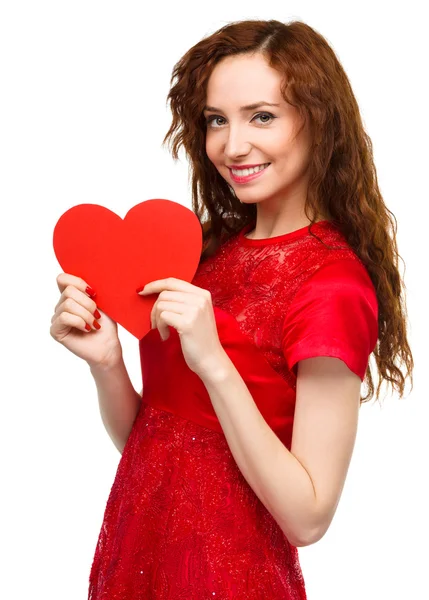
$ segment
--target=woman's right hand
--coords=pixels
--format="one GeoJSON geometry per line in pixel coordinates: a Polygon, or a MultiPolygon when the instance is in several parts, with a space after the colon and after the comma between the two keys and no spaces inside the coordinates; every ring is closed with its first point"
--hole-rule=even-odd
{"type": "Polygon", "coordinates": [[[61,273],[57,278],[57,284],[61,294],[59,301],[55,307],[51,322],[50,334],[57,341],[62,344],[77,356],[87,361],[90,367],[97,366],[107,367],[116,365],[122,358],[122,349],[118,335],[117,323],[100,310],[101,318],[96,320],[94,314],[97,308],[95,301],[85,292],[88,284],[82,279],[71,274],[61,273]],[[93,327],[94,321],[99,322],[100,328],[93,327]],[[89,332],[85,327],[86,323],[90,326],[89,332]]]}

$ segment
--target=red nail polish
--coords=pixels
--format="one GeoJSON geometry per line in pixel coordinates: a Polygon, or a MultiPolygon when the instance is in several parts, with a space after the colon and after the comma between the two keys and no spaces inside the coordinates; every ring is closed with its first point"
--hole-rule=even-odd
{"type": "Polygon", "coordinates": [[[137,293],[141,292],[144,288],[146,286],[142,286],[136,289],[136,293],[137,293]]]}
{"type": "Polygon", "coordinates": [[[97,308],[94,313],[94,317],[97,319],[100,319],[101,317],[101,315],[99,311],[98,310],[97,308]]]}
{"type": "Polygon", "coordinates": [[[98,322],[94,320],[93,325],[98,331],[101,327],[101,326],[98,322]]]}
{"type": "Polygon", "coordinates": [[[97,294],[96,293],[90,286],[87,286],[85,292],[86,290],[86,293],[92,297],[93,297],[97,294]]]}
{"type": "Polygon", "coordinates": [[[87,324],[85,324],[85,328],[87,331],[91,331],[91,327],[87,324]]]}

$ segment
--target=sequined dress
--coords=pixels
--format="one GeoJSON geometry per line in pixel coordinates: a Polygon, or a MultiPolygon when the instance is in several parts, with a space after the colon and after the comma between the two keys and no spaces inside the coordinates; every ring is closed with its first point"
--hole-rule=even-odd
{"type": "MultiPolygon", "coordinates": [[[[88,600],[306,600],[306,591],[297,548],[293,546],[244,478],[233,457],[202,380],[186,366],[176,330],[170,326],[170,337],[163,343],[156,328],[139,341],[144,394],[142,404],[122,454],[106,506],[89,578],[88,600]]],[[[290,451],[291,447],[298,361],[312,356],[332,356],[341,359],[363,380],[378,334],[378,306],[374,286],[363,264],[331,222],[321,220],[311,228],[318,239],[311,236],[307,227],[269,239],[247,239],[252,223],[222,245],[214,255],[200,264],[192,284],[210,290],[220,342],[245,382],[265,420],[290,451]]]]}

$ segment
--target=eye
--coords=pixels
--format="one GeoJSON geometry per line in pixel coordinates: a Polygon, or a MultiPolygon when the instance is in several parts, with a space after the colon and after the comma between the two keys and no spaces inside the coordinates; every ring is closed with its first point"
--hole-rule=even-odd
{"type": "MultiPolygon", "coordinates": [[[[268,112],[261,112],[263,113],[259,113],[253,117],[252,121],[255,119],[263,117],[268,117],[270,121],[262,121],[262,124],[268,124],[272,122],[276,117],[272,114],[268,112]]],[[[221,119],[225,120],[224,117],[217,115],[212,115],[206,119],[206,125],[211,128],[220,128],[218,127],[213,127],[212,122],[219,120],[217,119],[221,119]]]]}

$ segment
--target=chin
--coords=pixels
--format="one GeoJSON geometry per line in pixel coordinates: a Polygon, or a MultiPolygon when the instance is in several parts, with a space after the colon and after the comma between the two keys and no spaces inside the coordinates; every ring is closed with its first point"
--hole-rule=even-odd
{"type": "Polygon", "coordinates": [[[263,199],[254,200],[250,199],[246,201],[245,199],[242,199],[237,196],[237,198],[240,202],[242,204],[256,204],[263,201],[263,199]]]}

